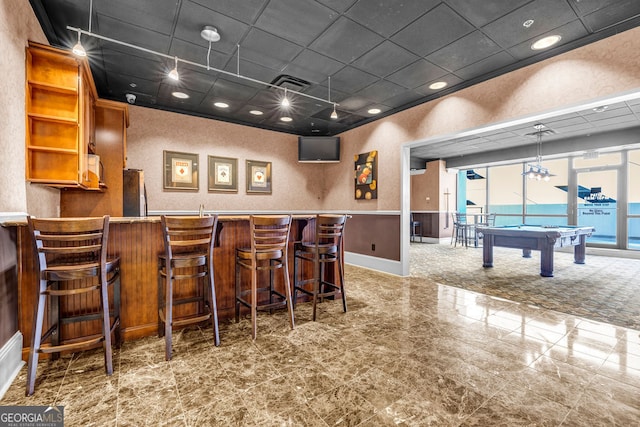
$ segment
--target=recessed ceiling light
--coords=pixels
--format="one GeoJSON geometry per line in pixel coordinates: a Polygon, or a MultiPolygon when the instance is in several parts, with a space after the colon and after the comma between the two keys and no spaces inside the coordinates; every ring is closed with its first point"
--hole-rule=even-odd
{"type": "Polygon", "coordinates": [[[177,92],[172,92],[172,95],[177,98],[181,99],[185,99],[189,98],[189,95],[183,92],[181,92],[175,91],[177,92]]]}
{"type": "Polygon", "coordinates": [[[263,112],[259,110],[252,110],[248,112],[250,113],[250,114],[258,116],[263,115],[263,112]]]}
{"type": "Polygon", "coordinates": [[[429,89],[436,90],[441,89],[447,86],[447,83],[443,81],[437,81],[439,82],[435,82],[430,85],[429,84],[429,89]]]}
{"type": "Polygon", "coordinates": [[[593,108],[593,111],[599,113],[606,111],[608,109],[608,105],[602,105],[604,106],[600,106],[593,108]]]}
{"type": "Polygon", "coordinates": [[[380,109],[376,108],[371,108],[373,109],[369,109],[368,112],[370,114],[378,114],[382,111],[380,109]]]}
{"type": "Polygon", "coordinates": [[[531,49],[534,50],[540,50],[548,48],[554,45],[560,41],[562,36],[558,35],[550,35],[540,39],[531,45],[531,49]]]}
{"type": "Polygon", "coordinates": [[[291,122],[292,120],[292,118],[291,117],[283,116],[285,117],[281,117],[280,120],[284,122],[291,122]]]}
{"type": "Polygon", "coordinates": [[[130,83],[129,86],[133,88],[137,87],[137,84],[135,83],[130,83]]]}
{"type": "Polygon", "coordinates": [[[229,106],[230,105],[224,102],[215,102],[214,105],[215,106],[219,108],[228,108],[229,106]]]}
{"type": "Polygon", "coordinates": [[[525,28],[529,28],[534,24],[534,20],[533,19],[529,19],[525,21],[524,20],[523,25],[525,28]]]}

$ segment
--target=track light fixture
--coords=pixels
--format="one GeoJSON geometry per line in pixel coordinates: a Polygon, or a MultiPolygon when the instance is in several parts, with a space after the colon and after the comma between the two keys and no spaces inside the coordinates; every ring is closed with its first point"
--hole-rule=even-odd
{"type": "Polygon", "coordinates": [[[72,51],[75,55],[82,57],[88,56],[81,42],[81,33],[79,30],[77,34],[78,35],[78,39],[77,43],[73,46],[72,51]]]}
{"type": "Polygon", "coordinates": [[[290,106],[290,102],[287,96],[287,88],[285,88],[284,91],[284,97],[281,102],[281,105],[286,108],[287,108],[290,106]]]}
{"type": "Polygon", "coordinates": [[[180,77],[177,69],[178,59],[176,55],[175,60],[175,65],[173,69],[168,73],[168,77],[172,79],[172,80],[179,81],[180,77]]]}
{"type": "Polygon", "coordinates": [[[331,119],[337,119],[338,117],[336,110],[336,106],[334,103],[333,108],[333,110],[330,116],[331,119]]]}
{"type": "MultiPolygon", "coordinates": [[[[79,39],[81,34],[101,40],[141,51],[157,56],[174,60],[174,68],[169,72],[168,76],[172,79],[177,81],[180,77],[177,68],[178,61],[188,64],[192,66],[201,68],[225,75],[248,81],[257,84],[285,91],[285,95],[280,104],[285,107],[292,105],[288,97],[289,92],[294,93],[299,96],[330,104],[334,107],[330,118],[337,118],[336,108],[339,104],[331,101],[330,99],[325,99],[293,90],[290,91],[286,88],[246,76],[240,74],[239,67],[240,46],[238,44],[238,69],[236,73],[231,72],[195,62],[183,59],[139,46],[91,32],[91,21],[90,19],[88,31],[75,27],[67,26],[68,30],[77,32],[79,39]]],[[[200,35],[207,41],[212,42],[220,36],[215,27],[205,26],[200,35]]]]}

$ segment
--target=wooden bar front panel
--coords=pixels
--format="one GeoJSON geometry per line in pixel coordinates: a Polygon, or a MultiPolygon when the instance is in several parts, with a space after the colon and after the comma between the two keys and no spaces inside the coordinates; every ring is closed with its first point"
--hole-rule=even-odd
{"type": "MultiPolygon", "coordinates": [[[[158,257],[164,250],[161,228],[159,218],[133,219],[122,218],[113,220],[110,225],[108,252],[110,256],[119,256],[121,265],[121,326],[124,340],[131,340],[156,334],[158,321],[158,284],[157,277],[158,257]]],[[[230,219],[220,218],[218,238],[214,252],[215,283],[219,317],[223,320],[232,318],[235,310],[235,247],[246,247],[250,246],[249,221],[237,218],[230,219]]],[[[31,237],[26,226],[18,226],[19,240],[20,267],[19,276],[20,298],[19,328],[24,336],[24,355],[30,347],[33,310],[37,296],[37,265],[34,258],[31,237]]],[[[293,284],[293,242],[302,239],[309,240],[313,233],[313,220],[299,218],[294,219],[291,230],[289,253],[289,269],[290,279],[293,284]]],[[[90,335],[99,331],[99,322],[90,321],[73,324],[73,330],[63,330],[63,338],[90,335]]],[[[280,274],[276,274],[276,288],[284,293],[284,283],[280,274]]],[[[303,278],[311,277],[312,269],[308,265],[303,271],[303,278]]],[[[75,311],[78,307],[66,306],[65,310],[75,311]]],[[[248,284],[249,278],[247,274],[243,279],[243,283],[248,284]]]]}

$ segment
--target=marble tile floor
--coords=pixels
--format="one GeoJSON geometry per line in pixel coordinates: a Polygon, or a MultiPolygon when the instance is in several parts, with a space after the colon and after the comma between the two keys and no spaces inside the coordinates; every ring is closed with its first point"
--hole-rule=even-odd
{"type": "Polygon", "coordinates": [[[164,361],[164,341],[156,336],[125,343],[115,354],[113,376],[104,376],[102,351],[88,351],[39,365],[35,395],[24,397],[25,368],[2,399],[0,405],[64,405],[66,426],[127,426],[131,425],[222,426],[625,426],[640,425],[640,332],[437,283],[423,277],[397,277],[347,265],[346,274],[349,311],[343,314],[339,300],[320,304],[317,323],[311,321],[310,303],[297,304],[295,330],[289,330],[285,312],[259,314],[257,340],[251,341],[249,320],[221,325],[221,347],[214,347],[211,329],[190,328],[176,334],[173,360],[164,361]]]}

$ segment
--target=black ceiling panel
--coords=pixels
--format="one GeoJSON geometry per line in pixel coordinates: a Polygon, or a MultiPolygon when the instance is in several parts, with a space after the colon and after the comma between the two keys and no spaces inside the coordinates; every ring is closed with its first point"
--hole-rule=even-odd
{"type": "Polygon", "coordinates": [[[438,66],[449,71],[454,71],[467,66],[496,54],[501,50],[494,42],[479,31],[475,31],[459,39],[445,47],[427,56],[426,59],[438,66]]]}
{"type": "Polygon", "coordinates": [[[409,25],[392,37],[393,41],[420,56],[425,56],[451,43],[461,37],[473,31],[474,27],[465,20],[453,10],[444,4],[441,4],[409,25]]]}
{"type": "Polygon", "coordinates": [[[312,43],[311,48],[317,51],[342,62],[349,63],[366,53],[368,51],[382,42],[383,38],[377,34],[363,26],[345,17],[340,17],[337,21],[332,24],[316,41],[312,43]]]}
{"type": "Polygon", "coordinates": [[[307,46],[321,34],[340,14],[320,4],[313,0],[279,0],[270,2],[261,14],[255,25],[259,28],[297,43],[303,46],[307,46]]]}
{"type": "MultiPolygon", "coordinates": [[[[335,134],[535,62],[640,25],[640,0],[384,0],[95,0],[89,29],[89,0],[29,0],[51,45],[71,49],[78,37],[67,25],[115,39],[115,43],[82,34],[99,97],[123,101],[126,93],[136,94],[135,104],[303,135],[335,134]],[[276,80],[303,93],[292,96],[291,123],[280,122],[283,91],[268,84],[276,80]],[[541,52],[531,50],[531,45],[539,36],[558,33],[563,38],[558,45],[541,52]],[[211,44],[200,36],[205,25],[217,28],[222,39],[211,44]],[[174,67],[174,57],[179,57],[180,82],[169,81],[166,74],[174,67]],[[429,89],[431,83],[443,80],[449,84],[442,90],[429,89]],[[191,96],[183,101],[170,94],[177,89],[191,96]],[[338,103],[339,119],[331,121],[332,103],[338,103]],[[212,105],[220,99],[230,105],[225,110],[212,105]],[[383,112],[373,117],[368,111],[374,106],[383,112]],[[259,117],[248,113],[253,109],[265,112],[259,117]],[[528,18],[535,22],[527,29],[523,24],[528,18]],[[302,79],[303,85],[292,85],[302,79]]],[[[603,116],[598,120],[612,126],[627,126],[625,119],[603,116]]],[[[637,117],[637,103],[626,109],[637,117]]]]}
{"type": "Polygon", "coordinates": [[[346,15],[361,24],[386,37],[389,37],[437,5],[441,1],[437,0],[395,0],[379,1],[373,2],[369,0],[359,0],[354,6],[350,8],[346,15]]]}
{"type": "Polygon", "coordinates": [[[391,42],[387,40],[372,49],[353,63],[353,65],[364,70],[369,70],[378,76],[383,77],[388,75],[407,65],[416,61],[419,57],[391,42]]]}

